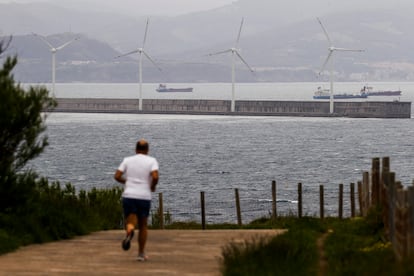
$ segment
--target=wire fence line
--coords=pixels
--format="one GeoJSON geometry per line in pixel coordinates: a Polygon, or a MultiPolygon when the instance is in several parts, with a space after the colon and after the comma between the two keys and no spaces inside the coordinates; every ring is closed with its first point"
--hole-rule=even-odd
{"type": "Polygon", "coordinates": [[[300,217],[304,216],[319,216],[322,220],[326,216],[334,216],[339,218],[361,216],[367,216],[374,209],[380,209],[386,237],[391,243],[397,258],[401,260],[414,255],[414,179],[412,185],[404,186],[400,181],[396,181],[396,174],[390,170],[390,157],[382,157],[382,168],[380,164],[380,158],[373,158],[371,170],[363,172],[362,179],[356,183],[350,183],[348,190],[344,184],[339,184],[336,195],[330,189],[330,195],[326,197],[324,186],[319,185],[319,200],[315,200],[311,195],[316,193],[300,183],[297,184],[297,193],[294,201],[277,197],[286,193],[282,190],[278,191],[276,181],[272,181],[270,198],[256,198],[247,190],[234,189],[234,199],[222,201],[215,193],[201,191],[199,201],[195,197],[185,203],[186,208],[182,208],[183,204],[167,202],[164,206],[163,193],[159,193],[159,197],[155,199],[152,210],[153,218],[157,218],[160,227],[163,228],[165,223],[170,223],[176,221],[188,221],[201,222],[202,228],[208,223],[236,223],[240,225],[249,221],[263,217],[271,218],[288,215],[300,217]],[[327,204],[330,208],[326,208],[327,204]]]}
{"type": "Polygon", "coordinates": [[[223,200],[222,191],[208,192],[200,191],[200,194],[195,193],[189,198],[176,201],[169,201],[169,192],[159,193],[158,197],[154,197],[151,211],[152,217],[156,216],[161,217],[167,215],[169,222],[188,222],[190,221],[200,223],[204,221],[207,223],[248,223],[253,220],[265,217],[269,218],[279,216],[318,216],[322,217],[329,216],[348,217],[355,216],[356,204],[356,192],[355,183],[350,183],[348,187],[340,184],[334,189],[325,190],[324,185],[317,187],[308,187],[299,182],[293,190],[291,185],[286,191],[286,185],[277,185],[276,181],[272,181],[268,191],[265,195],[253,193],[247,189],[242,189],[226,190],[227,195],[223,200]],[[160,204],[162,207],[162,213],[160,213],[160,204]]]}

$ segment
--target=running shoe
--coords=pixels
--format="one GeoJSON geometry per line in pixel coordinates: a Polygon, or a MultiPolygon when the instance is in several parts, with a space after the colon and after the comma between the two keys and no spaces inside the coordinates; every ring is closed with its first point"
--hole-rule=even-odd
{"type": "Polygon", "coordinates": [[[143,253],[142,253],[138,255],[137,260],[138,261],[143,262],[148,260],[148,256],[143,253]]]}
{"type": "Polygon", "coordinates": [[[122,242],[122,246],[123,250],[127,251],[128,250],[129,250],[131,245],[131,241],[134,235],[134,231],[132,230],[125,238],[122,242]]]}

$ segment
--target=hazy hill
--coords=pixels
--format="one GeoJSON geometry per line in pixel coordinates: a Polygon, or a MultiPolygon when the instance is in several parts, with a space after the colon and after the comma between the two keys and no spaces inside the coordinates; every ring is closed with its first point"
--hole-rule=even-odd
{"type": "MultiPolygon", "coordinates": [[[[136,61],[128,57],[124,57],[121,64],[115,57],[121,54],[107,44],[87,37],[83,35],[78,35],[71,33],[62,34],[49,36],[45,38],[50,44],[56,48],[73,39],[78,36],[80,38],[56,53],[56,82],[63,82],[84,81],[88,82],[115,81],[123,81],[127,82],[136,75],[136,61]]],[[[21,36],[12,36],[12,42],[6,53],[10,55],[18,55],[19,62],[15,70],[15,74],[18,81],[25,82],[50,82],[52,71],[52,54],[48,45],[38,37],[34,35],[25,35],[21,36]]]]}
{"type": "MultiPolygon", "coordinates": [[[[378,80],[414,80],[414,38],[411,28],[413,21],[410,10],[399,7],[392,9],[353,9],[354,0],[338,4],[342,11],[334,13],[323,7],[320,1],[307,2],[292,0],[293,5],[277,6],[270,0],[240,0],[231,5],[208,11],[172,17],[151,17],[146,47],[147,51],[163,69],[161,73],[149,63],[144,61],[144,80],[150,82],[169,82],[230,81],[230,55],[205,57],[210,53],[233,47],[240,25],[241,17],[245,19],[239,45],[245,59],[257,72],[251,75],[242,64],[238,63],[237,81],[311,81],[315,79],[327,54],[328,43],[315,17],[319,15],[336,47],[364,49],[364,53],[335,53],[335,71],[337,80],[373,81],[378,80]]],[[[137,54],[114,61],[113,56],[141,47],[144,34],[146,17],[122,15],[117,13],[89,12],[43,3],[39,4],[0,4],[0,34],[13,36],[11,52],[18,54],[21,59],[15,74],[22,81],[50,81],[50,70],[51,56],[45,44],[30,33],[34,32],[48,36],[53,45],[60,45],[80,33],[81,39],[57,53],[58,65],[57,81],[137,81],[137,54]],[[31,73],[34,67],[37,73],[31,73]]]]}

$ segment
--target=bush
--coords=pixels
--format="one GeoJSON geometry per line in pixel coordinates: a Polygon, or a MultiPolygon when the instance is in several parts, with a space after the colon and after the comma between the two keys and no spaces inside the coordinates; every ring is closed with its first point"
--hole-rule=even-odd
{"type": "Polygon", "coordinates": [[[0,252],[4,253],[15,249],[19,246],[34,243],[41,243],[54,240],[65,239],[99,230],[114,229],[120,228],[120,223],[122,220],[122,211],[120,201],[122,190],[118,188],[103,190],[93,189],[87,192],[82,190],[77,194],[75,188],[70,184],[66,184],[63,189],[58,181],[50,184],[46,178],[37,179],[35,174],[20,179],[19,181],[27,181],[26,185],[33,185],[34,191],[29,200],[31,207],[14,209],[14,212],[4,213],[0,213],[0,241],[3,239],[8,242],[0,242],[0,252]]]}
{"type": "MultiPolygon", "coordinates": [[[[53,109],[56,105],[56,101],[48,96],[48,92],[46,88],[38,87],[30,87],[27,92],[18,84],[16,84],[13,78],[12,71],[17,63],[17,57],[7,57],[0,72],[0,144],[0,212],[5,213],[9,213],[18,212],[18,209],[31,208],[29,202],[34,193],[34,184],[35,174],[29,170],[25,170],[25,165],[40,154],[48,144],[47,136],[41,136],[46,129],[45,121],[47,114],[42,111],[53,109]]],[[[2,55],[6,47],[2,41],[0,41],[0,56],[2,55]]]]}
{"type": "MultiPolygon", "coordinates": [[[[267,223],[273,225],[282,223],[289,226],[289,230],[285,233],[272,238],[255,238],[249,241],[242,243],[231,243],[222,249],[222,254],[221,270],[223,275],[315,275],[317,270],[317,262],[318,254],[316,244],[317,237],[320,233],[319,230],[323,228],[320,220],[312,218],[305,218],[299,219],[291,217],[285,218],[278,218],[277,221],[270,219],[267,223]]],[[[259,223],[261,225],[266,224],[264,220],[259,220],[252,222],[255,226],[259,223]]]]}

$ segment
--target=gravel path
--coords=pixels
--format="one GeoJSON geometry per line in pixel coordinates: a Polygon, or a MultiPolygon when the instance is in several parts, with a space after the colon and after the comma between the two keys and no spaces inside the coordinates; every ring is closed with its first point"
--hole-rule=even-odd
{"type": "Polygon", "coordinates": [[[137,253],[136,235],[129,251],[122,251],[121,242],[124,236],[124,230],[113,230],[94,233],[90,235],[78,237],[73,239],[37,245],[26,246],[14,252],[0,256],[0,275],[130,275],[220,275],[219,262],[221,255],[221,247],[232,241],[239,242],[263,235],[276,235],[284,230],[149,230],[149,236],[147,244],[147,253],[150,259],[146,262],[139,262],[135,260],[137,253]]]}

